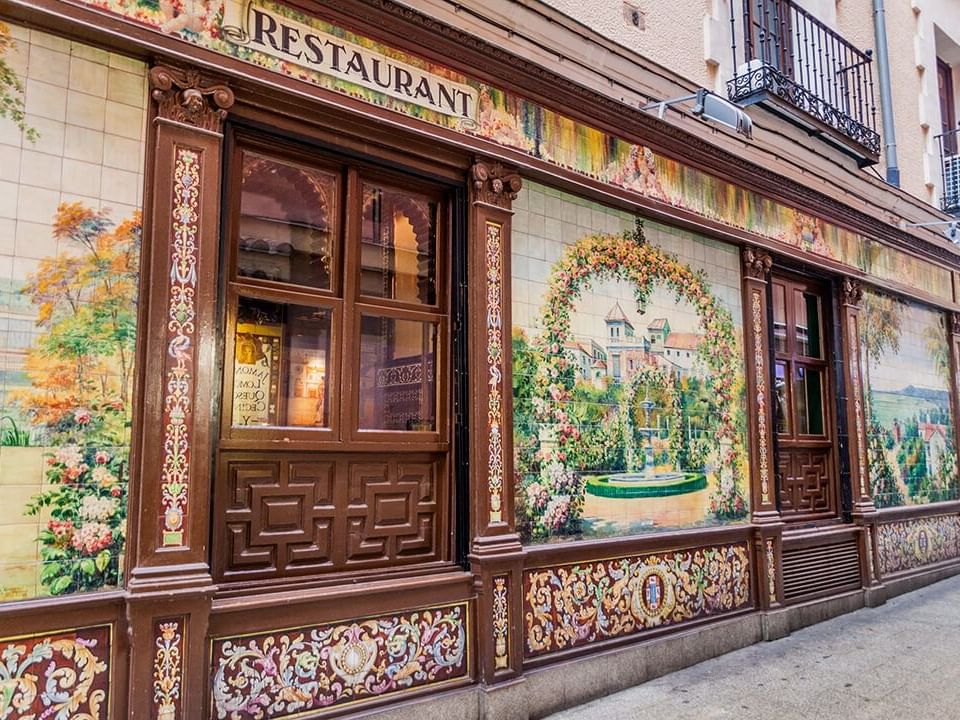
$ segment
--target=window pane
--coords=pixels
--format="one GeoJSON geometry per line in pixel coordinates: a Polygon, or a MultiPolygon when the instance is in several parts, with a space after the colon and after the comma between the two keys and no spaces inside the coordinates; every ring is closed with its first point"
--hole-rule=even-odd
{"type": "Polygon", "coordinates": [[[361,293],[365,295],[430,305],[436,305],[436,243],[437,203],[423,196],[389,190],[371,185],[363,185],[363,207],[360,282],[361,293]]]}
{"type": "Polygon", "coordinates": [[[336,216],[336,178],[332,174],[249,153],[244,153],[238,249],[237,272],[239,276],[286,282],[322,289],[331,289],[331,273],[333,226],[336,216]]]}
{"type": "Polygon", "coordinates": [[[820,322],[819,299],[816,295],[795,291],[796,311],[796,320],[797,354],[817,358],[822,358],[820,331],[820,322]]]}
{"type": "Polygon", "coordinates": [[[275,426],[324,427],[328,426],[328,371],[330,360],[331,311],[327,309],[279,303],[240,297],[236,330],[233,401],[233,426],[275,426]]]}
{"type": "Polygon", "coordinates": [[[359,425],[363,429],[432,431],[436,429],[436,387],[435,370],[437,335],[437,324],[369,315],[361,315],[359,425]]]}
{"type": "Polygon", "coordinates": [[[775,399],[775,412],[776,432],[780,434],[788,434],[791,432],[790,427],[790,421],[789,408],[787,398],[787,391],[786,368],[784,363],[778,362],[775,365],[775,378],[774,383],[775,399]]]}
{"type": "Polygon", "coordinates": [[[773,303],[773,311],[774,323],[773,330],[775,351],[778,353],[787,353],[786,306],[785,290],[784,286],[777,284],[772,285],[773,303]]]}
{"type": "Polygon", "coordinates": [[[798,433],[806,435],[824,435],[824,414],[822,391],[822,370],[798,367],[795,389],[797,411],[798,433]]]}

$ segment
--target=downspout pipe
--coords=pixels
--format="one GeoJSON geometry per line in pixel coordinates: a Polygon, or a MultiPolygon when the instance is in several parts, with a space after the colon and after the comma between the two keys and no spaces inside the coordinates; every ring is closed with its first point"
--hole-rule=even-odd
{"type": "Polygon", "coordinates": [[[876,52],[876,59],[880,89],[880,96],[884,142],[884,155],[886,166],[886,181],[896,187],[900,187],[900,172],[897,159],[897,148],[892,98],[892,93],[885,16],[884,0],[874,0],[874,21],[876,52]]]}

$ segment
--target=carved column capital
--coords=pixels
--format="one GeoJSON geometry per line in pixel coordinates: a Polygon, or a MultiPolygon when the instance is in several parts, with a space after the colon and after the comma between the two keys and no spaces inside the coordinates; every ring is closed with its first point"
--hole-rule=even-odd
{"type": "Polygon", "coordinates": [[[960,313],[956,312],[950,312],[950,330],[952,335],[960,336],[960,313]]]}
{"type": "Polygon", "coordinates": [[[159,65],[150,69],[149,76],[152,98],[158,103],[158,115],[162,118],[190,125],[208,131],[219,132],[229,109],[233,106],[235,98],[231,89],[225,85],[204,76],[197,70],[177,68],[169,66],[159,65]]]}
{"type": "Polygon", "coordinates": [[[504,167],[501,163],[476,160],[471,169],[471,177],[474,188],[475,200],[508,209],[517,196],[522,186],[522,179],[518,173],[504,167]]]}
{"type": "Polygon", "coordinates": [[[745,247],[742,251],[742,259],[745,273],[747,277],[759,280],[766,280],[766,276],[769,272],[773,263],[772,258],[768,252],[752,247],[745,247]]]}
{"type": "Polygon", "coordinates": [[[863,287],[861,282],[856,279],[844,276],[841,287],[842,297],[843,304],[853,306],[859,306],[863,296],[863,287]]]}

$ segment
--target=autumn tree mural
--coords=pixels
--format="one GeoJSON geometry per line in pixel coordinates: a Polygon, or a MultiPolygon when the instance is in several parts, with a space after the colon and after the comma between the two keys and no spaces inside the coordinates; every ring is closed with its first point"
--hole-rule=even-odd
{"type": "Polygon", "coordinates": [[[94,210],[79,203],[60,204],[51,232],[62,245],[57,255],[41,260],[21,291],[37,308],[36,324],[42,331],[27,353],[25,370],[31,385],[11,393],[10,401],[54,450],[48,457],[46,475],[49,488],[36,495],[26,511],[33,516],[47,511],[51,517],[39,537],[43,562],[39,580],[54,595],[118,584],[125,533],[127,497],[126,472],[130,400],[136,332],[137,267],[141,230],[139,213],[115,225],[104,210],[94,210]]]}

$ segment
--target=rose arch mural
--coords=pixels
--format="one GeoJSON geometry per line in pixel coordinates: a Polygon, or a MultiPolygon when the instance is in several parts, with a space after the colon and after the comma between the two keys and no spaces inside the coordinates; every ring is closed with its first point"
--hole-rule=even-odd
{"type": "MultiPolygon", "coordinates": [[[[714,294],[704,272],[696,271],[671,254],[646,242],[641,224],[632,232],[617,234],[588,234],[567,247],[551,268],[538,320],[539,334],[529,343],[522,331],[514,335],[515,372],[528,379],[515,381],[518,524],[526,540],[587,534],[584,520],[597,527],[619,522],[620,533],[626,531],[632,518],[657,517],[675,518],[637,526],[652,529],[660,525],[696,525],[737,520],[747,514],[744,486],[747,477],[743,423],[743,374],[739,339],[731,313],[714,294]],[[621,324],[630,325],[624,357],[611,376],[608,368],[612,359],[593,342],[593,351],[578,343],[571,330],[573,314],[595,282],[622,281],[630,285],[642,318],[657,287],[673,293],[676,307],[685,306],[696,315],[697,333],[669,333],[687,339],[687,364],[679,365],[657,350],[657,340],[634,334],[633,325],[624,314],[621,324]],[[690,413],[708,419],[695,423],[690,413]]],[[[668,337],[669,320],[661,322],[668,337]]],[[[656,313],[664,314],[662,298],[656,313]]]]}

